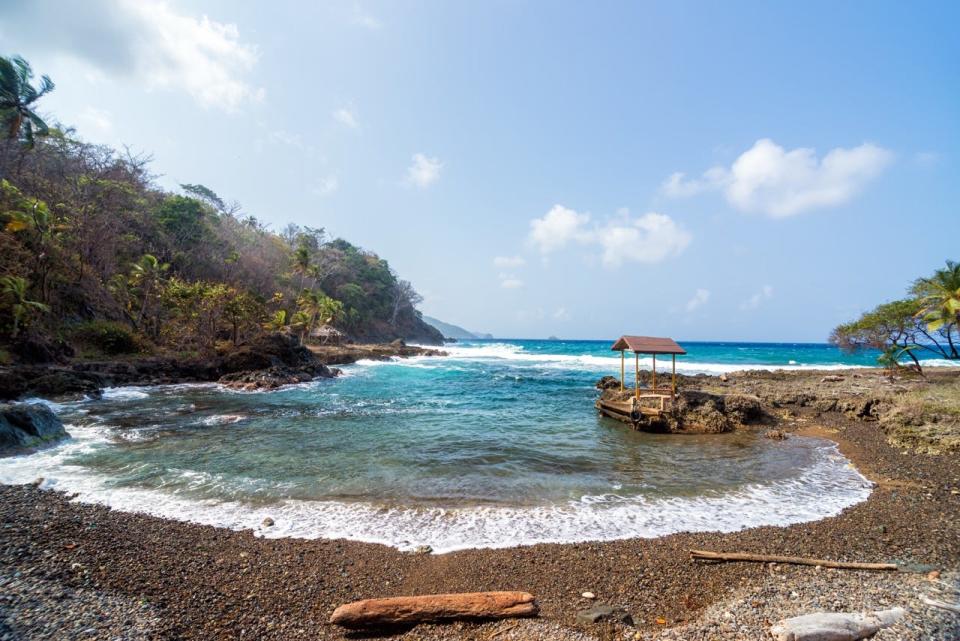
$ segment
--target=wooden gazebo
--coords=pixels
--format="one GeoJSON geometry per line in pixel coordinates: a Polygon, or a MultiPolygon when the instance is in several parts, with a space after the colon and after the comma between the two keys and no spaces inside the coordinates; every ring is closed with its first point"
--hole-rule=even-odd
{"type": "Polygon", "coordinates": [[[641,397],[641,389],[639,383],[639,354],[652,354],[652,385],[644,392],[654,395],[668,394],[672,398],[676,393],[676,355],[685,355],[686,351],[671,338],[661,337],[625,336],[620,337],[611,347],[611,351],[621,351],[621,374],[620,379],[621,391],[624,391],[625,365],[625,351],[632,351],[635,356],[635,389],[637,398],[641,397]],[[657,381],[656,360],[658,355],[671,355],[671,367],[672,375],[670,388],[657,388],[657,381]]]}

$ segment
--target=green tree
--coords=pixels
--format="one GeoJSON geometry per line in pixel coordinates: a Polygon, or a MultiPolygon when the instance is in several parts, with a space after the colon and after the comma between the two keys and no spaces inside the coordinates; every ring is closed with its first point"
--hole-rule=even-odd
{"type": "Polygon", "coordinates": [[[335,300],[316,290],[308,290],[302,294],[298,302],[297,324],[301,326],[301,342],[318,326],[332,324],[343,315],[343,304],[339,301],[335,300]]]}
{"type": "MultiPolygon", "coordinates": [[[[948,260],[945,267],[937,270],[931,277],[918,279],[914,284],[912,292],[919,299],[921,307],[919,313],[926,324],[927,332],[938,332],[945,338],[952,358],[960,358],[953,336],[954,329],[960,326],[960,263],[948,260]]],[[[930,340],[936,340],[931,335],[930,340]]]]}
{"type": "Polygon", "coordinates": [[[10,309],[12,318],[12,325],[11,338],[16,338],[22,325],[26,324],[32,315],[38,312],[49,312],[49,307],[41,302],[28,299],[29,282],[24,278],[13,276],[5,276],[0,279],[0,291],[10,309]]]}
{"type": "Polygon", "coordinates": [[[42,118],[34,111],[36,102],[55,88],[54,84],[46,74],[41,77],[39,87],[32,85],[33,73],[30,65],[21,57],[15,56],[10,58],[0,57],[0,117],[6,130],[8,139],[23,139],[30,148],[34,145],[35,136],[48,134],[49,128],[42,118]]]}
{"type": "Polygon", "coordinates": [[[259,327],[259,323],[262,319],[264,314],[263,305],[254,297],[247,292],[240,292],[228,300],[224,306],[224,315],[230,327],[232,343],[238,345],[243,334],[247,331],[256,331],[259,327]]]}
{"type": "Polygon", "coordinates": [[[205,205],[196,199],[177,195],[166,197],[156,212],[156,218],[177,244],[188,248],[198,243],[203,239],[205,230],[204,223],[205,205]]]}

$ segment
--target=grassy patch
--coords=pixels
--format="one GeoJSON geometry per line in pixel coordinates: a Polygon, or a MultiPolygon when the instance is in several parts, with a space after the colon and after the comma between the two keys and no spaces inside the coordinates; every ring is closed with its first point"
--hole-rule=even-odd
{"type": "Polygon", "coordinates": [[[891,399],[893,407],[881,417],[881,425],[892,444],[898,447],[906,447],[933,454],[952,451],[960,451],[960,379],[954,378],[953,380],[936,382],[926,387],[909,391],[891,399]]]}

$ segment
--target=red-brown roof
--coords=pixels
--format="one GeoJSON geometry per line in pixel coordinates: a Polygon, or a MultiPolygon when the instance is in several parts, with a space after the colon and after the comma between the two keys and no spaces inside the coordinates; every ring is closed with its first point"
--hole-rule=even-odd
{"type": "Polygon", "coordinates": [[[615,351],[628,350],[641,353],[656,354],[676,354],[683,355],[687,352],[681,347],[671,338],[663,337],[623,336],[613,344],[611,349],[615,351]]]}

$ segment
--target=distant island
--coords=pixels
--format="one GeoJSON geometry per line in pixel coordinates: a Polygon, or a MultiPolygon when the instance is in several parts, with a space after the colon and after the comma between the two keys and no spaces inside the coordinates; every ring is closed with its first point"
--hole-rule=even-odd
{"type": "Polygon", "coordinates": [[[459,340],[480,339],[492,339],[494,335],[487,333],[480,333],[472,332],[454,324],[447,323],[438,319],[423,314],[422,320],[427,324],[438,330],[446,338],[450,338],[459,340]]]}

